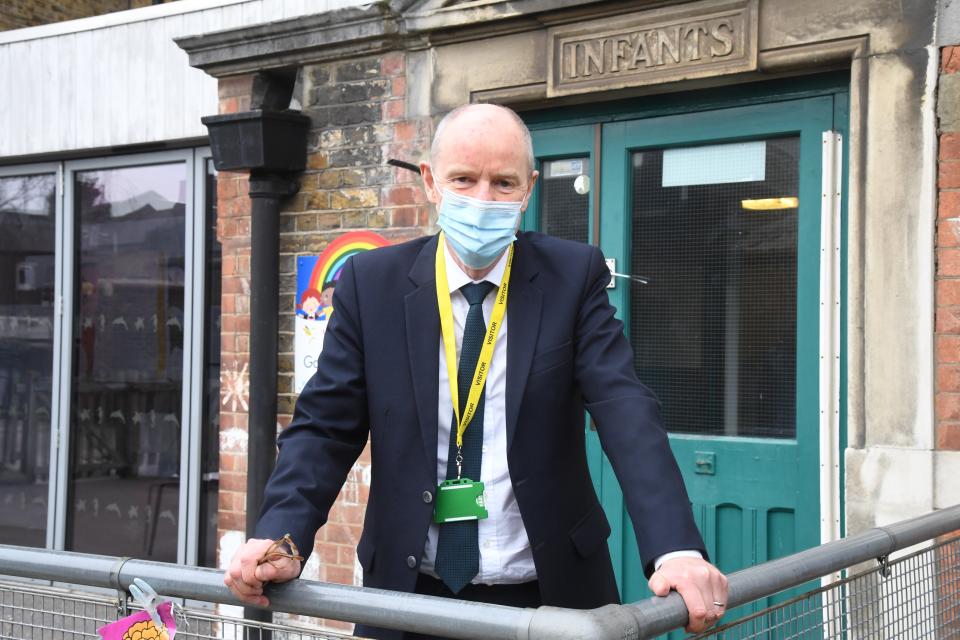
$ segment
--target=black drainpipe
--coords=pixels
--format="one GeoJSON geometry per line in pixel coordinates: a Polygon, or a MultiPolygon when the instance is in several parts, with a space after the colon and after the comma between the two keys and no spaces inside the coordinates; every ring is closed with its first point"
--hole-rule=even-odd
{"type": "MultiPolygon", "coordinates": [[[[310,118],[286,108],[293,92],[295,73],[289,72],[260,73],[253,82],[252,111],[203,117],[202,121],[208,128],[215,167],[219,170],[249,170],[249,193],[251,200],[251,260],[248,440],[248,460],[246,502],[246,536],[252,537],[263,500],[264,488],[276,462],[278,322],[279,312],[279,214],[282,201],[296,193],[299,188],[298,174],[306,167],[306,150],[310,118]]],[[[269,611],[245,606],[244,615],[247,619],[269,622],[273,617],[269,611]]]]}
{"type": "Polygon", "coordinates": [[[264,488],[275,466],[277,425],[277,379],[279,296],[279,212],[281,202],[298,191],[299,182],[284,176],[253,171],[249,180],[251,204],[251,264],[249,373],[248,454],[246,505],[246,536],[252,537],[263,500],[264,488]]]}

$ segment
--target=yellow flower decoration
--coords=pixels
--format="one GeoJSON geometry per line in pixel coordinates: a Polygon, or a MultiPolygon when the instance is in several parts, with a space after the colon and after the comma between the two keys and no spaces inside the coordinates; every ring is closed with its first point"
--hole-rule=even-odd
{"type": "Polygon", "coordinates": [[[164,629],[158,629],[152,620],[148,620],[139,622],[131,626],[123,635],[123,640],[169,640],[168,632],[164,629]]]}

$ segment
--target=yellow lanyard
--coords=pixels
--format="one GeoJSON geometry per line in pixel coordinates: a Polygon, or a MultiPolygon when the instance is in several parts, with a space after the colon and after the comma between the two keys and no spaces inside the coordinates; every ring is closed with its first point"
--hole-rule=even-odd
{"type": "Polygon", "coordinates": [[[475,413],[490,367],[498,334],[506,310],[509,284],[514,248],[512,243],[508,250],[507,262],[497,294],[491,318],[476,366],[463,415],[460,415],[454,322],[446,269],[446,262],[444,252],[444,236],[442,231],[439,237],[435,263],[437,296],[450,390],[457,427],[456,441],[458,449],[462,448],[463,436],[475,413]]]}

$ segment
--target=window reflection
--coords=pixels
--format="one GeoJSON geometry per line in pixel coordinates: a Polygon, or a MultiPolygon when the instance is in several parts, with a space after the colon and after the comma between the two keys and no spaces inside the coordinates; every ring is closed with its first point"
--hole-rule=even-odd
{"type": "Polygon", "coordinates": [[[69,550],[177,561],[184,314],[185,214],[187,174],[185,163],[76,172],[74,182],[76,233],[74,339],[67,544],[69,550]]]}
{"type": "Polygon", "coordinates": [[[0,333],[0,544],[45,547],[50,454],[51,394],[53,327],[55,205],[56,199],[55,174],[0,177],[0,333]]]}

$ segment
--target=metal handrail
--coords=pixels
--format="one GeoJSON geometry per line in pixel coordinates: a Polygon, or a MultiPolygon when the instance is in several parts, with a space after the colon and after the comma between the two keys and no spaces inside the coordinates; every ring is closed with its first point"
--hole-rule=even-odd
{"type": "MultiPolygon", "coordinates": [[[[648,638],[684,625],[688,614],[678,593],[624,605],[611,605],[591,610],[576,610],[545,606],[537,609],[524,609],[305,580],[295,580],[285,584],[271,585],[266,591],[274,611],[346,621],[446,637],[479,640],[560,640],[591,637],[602,640],[648,638]]],[[[730,574],[728,608],[732,608],[869,560],[884,558],[897,551],[960,529],[960,504],[916,518],[882,527],[730,574]]],[[[0,574],[127,591],[135,576],[144,579],[165,596],[236,605],[242,604],[223,584],[222,571],[132,559],[0,545],[0,574]]]]}

